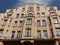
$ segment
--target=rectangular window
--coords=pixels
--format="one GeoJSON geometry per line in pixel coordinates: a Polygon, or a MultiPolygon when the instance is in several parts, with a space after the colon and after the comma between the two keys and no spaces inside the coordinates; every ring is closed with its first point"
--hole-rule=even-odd
{"type": "Polygon", "coordinates": [[[53,23],[58,23],[58,21],[57,17],[54,17],[53,19],[53,23]]]}
{"type": "Polygon", "coordinates": [[[17,39],[20,39],[21,37],[21,31],[18,31],[17,34],[17,39]]]}
{"type": "Polygon", "coordinates": [[[27,24],[32,24],[32,19],[27,19],[27,24]]]}
{"type": "Polygon", "coordinates": [[[17,23],[19,22],[15,21],[14,24],[14,26],[17,26],[17,23]]]}
{"type": "Polygon", "coordinates": [[[0,29],[0,37],[2,37],[3,32],[4,31],[0,29]]]}
{"type": "Polygon", "coordinates": [[[37,20],[37,26],[40,26],[40,20],[37,20]]]}
{"type": "Polygon", "coordinates": [[[42,25],[45,26],[46,26],[46,20],[42,20],[42,25]]]}
{"type": "Polygon", "coordinates": [[[15,31],[12,31],[12,33],[11,38],[14,39],[15,33],[15,31]]]}
{"type": "Polygon", "coordinates": [[[23,26],[23,22],[21,20],[19,23],[19,26],[23,26]]]}
{"type": "Polygon", "coordinates": [[[41,38],[41,31],[39,29],[37,32],[37,38],[41,38]]]}
{"type": "Polygon", "coordinates": [[[46,39],[48,37],[47,34],[47,30],[45,30],[43,31],[44,37],[42,37],[46,39]]]}
{"type": "Polygon", "coordinates": [[[30,37],[31,35],[31,28],[26,28],[25,36],[30,37]]]}
{"type": "Polygon", "coordinates": [[[56,35],[59,36],[60,36],[60,28],[56,28],[56,35]]]}

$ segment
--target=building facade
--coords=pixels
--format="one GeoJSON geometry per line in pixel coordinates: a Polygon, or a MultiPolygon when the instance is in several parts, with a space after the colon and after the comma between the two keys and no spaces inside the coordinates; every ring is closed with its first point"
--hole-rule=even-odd
{"type": "Polygon", "coordinates": [[[19,8],[13,9],[7,9],[6,12],[2,13],[0,13],[0,45],[60,45],[60,9],[55,6],[50,6],[46,7],[42,4],[38,4],[32,3],[31,4],[27,4],[17,7],[19,8]]]}

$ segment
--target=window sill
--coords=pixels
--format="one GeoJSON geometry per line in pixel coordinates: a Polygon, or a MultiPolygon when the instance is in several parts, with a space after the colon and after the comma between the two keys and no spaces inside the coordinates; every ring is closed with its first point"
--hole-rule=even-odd
{"type": "Polygon", "coordinates": [[[40,25],[36,27],[41,27],[41,25],[40,25]]]}
{"type": "Polygon", "coordinates": [[[26,37],[32,37],[30,36],[23,36],[26,37]]]}
{"type": "Polygon", "coordinates": [[[56,24],[60,24],[58,23],[53,23],[56,24]]]}
{"type": "Polygon", "coordinates": [[[33,25],[31,24],[25,24],[28,25],[33,25]]]}

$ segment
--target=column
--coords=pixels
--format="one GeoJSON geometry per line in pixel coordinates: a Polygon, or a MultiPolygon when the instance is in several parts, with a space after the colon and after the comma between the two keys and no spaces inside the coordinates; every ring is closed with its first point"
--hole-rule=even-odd
{"type": "Polygon", "coordinates": [[[59,45],[59,42],[57,41],[55,41],[55,45],[59,45]]]}
{"type": "Polygon", "coordinates": [[[0,45],[4,45],[3,42],[0,42],[0,45]]]}
{"type": "Polygon", "coordinates": [[[24,45],[24,41],[20,41],[21,43],[21,45],[24,45]]]}

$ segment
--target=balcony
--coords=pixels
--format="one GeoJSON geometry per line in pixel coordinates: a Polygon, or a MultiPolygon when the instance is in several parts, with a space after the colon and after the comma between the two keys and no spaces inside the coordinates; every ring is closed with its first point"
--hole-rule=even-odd
{"type": "Polygon", "coordinates": [[[3,38],[1,39],[6,40],[20,40],[22,38],[15,38],[17,37],[12,38],[9,36],[3,36],[3,38]]]}

